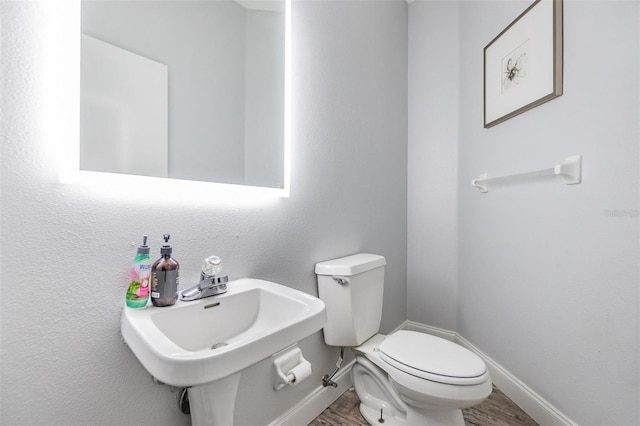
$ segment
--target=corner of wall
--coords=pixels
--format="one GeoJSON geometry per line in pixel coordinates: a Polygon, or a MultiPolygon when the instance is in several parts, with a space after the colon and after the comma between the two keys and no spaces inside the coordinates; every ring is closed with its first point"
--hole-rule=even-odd
{"type": "Polygon", "coordinates": [[[407,257],[408,299],[407,309],[409,319],[453,329],[457,327],[458,269],[458,202],[457,195],[458,181],[459,77],[459,2],[443,2],[419,1],[411,4],[408,9],[409,17],[408,122],[408,253],[407,257]],[[442,65],[434,67],[434,58],[442,65]]]}

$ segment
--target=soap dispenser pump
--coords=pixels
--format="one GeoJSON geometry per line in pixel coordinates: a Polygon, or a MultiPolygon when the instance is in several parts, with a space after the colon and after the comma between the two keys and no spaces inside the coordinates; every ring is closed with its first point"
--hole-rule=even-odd
{"type": "Polygon", "coordinates": [[[176,303],[178,295],[177,291],[179,283],[179,263],[171,257],[172,253],[172,248],[169,244],[170,234],[164,234],[163,236],[165,243],[161,248],[161,256],[152,266],[151,277],[152,275],[151,296],[152,304],[157,307],[170,306],[176,303]]]}

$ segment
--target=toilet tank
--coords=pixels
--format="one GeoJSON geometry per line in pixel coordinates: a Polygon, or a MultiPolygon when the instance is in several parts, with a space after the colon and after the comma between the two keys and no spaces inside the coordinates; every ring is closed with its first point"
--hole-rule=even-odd
{"type": "Polygon", "coordinates": [[[319,297],[325,302],[326,308],[327,321],[323,329],[325,341],[328,345],[342,347],[357,347],[378,332],[380,325],[383,301],[385,257],[378,255],[361,253],[341,258],[317,263],[315,267],[318,283],[319,297]]]}

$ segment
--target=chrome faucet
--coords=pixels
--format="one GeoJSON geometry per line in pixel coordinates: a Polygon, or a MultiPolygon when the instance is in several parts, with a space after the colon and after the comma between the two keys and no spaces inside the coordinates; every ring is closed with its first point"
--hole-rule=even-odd
{"type": "Polygon", "coordinates": [[[222,270],[222,260],[216,256],[211,256],[204,259],[200,281],[198,284],[188,289],[181,292],[180,298],[184,301],[191,301],[222,294],[227,292],[228,275],[220,276],[216,275],[222,270]]]}

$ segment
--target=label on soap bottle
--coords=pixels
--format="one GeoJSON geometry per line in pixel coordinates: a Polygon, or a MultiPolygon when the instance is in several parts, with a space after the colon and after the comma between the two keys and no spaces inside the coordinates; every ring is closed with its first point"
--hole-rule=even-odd
{"type": "Polygon", "coordinates": [[[148,254],[138,254],[134,259],[134,261],[130,271],[130,281],[126,295],[126,303],[128,307],[135,308],[140,308],[146,306],[149,297],[149,293],[151,270],[151,262],[148,254]]]}
{"type": "Polygon", "coordinates": [[[179,283],[179,271],[177,268],[172,270],[154,270],[152,276],[151,297],[155,299],[164,298],[173,298],[177,296],[177,291],[179,283]]]}

